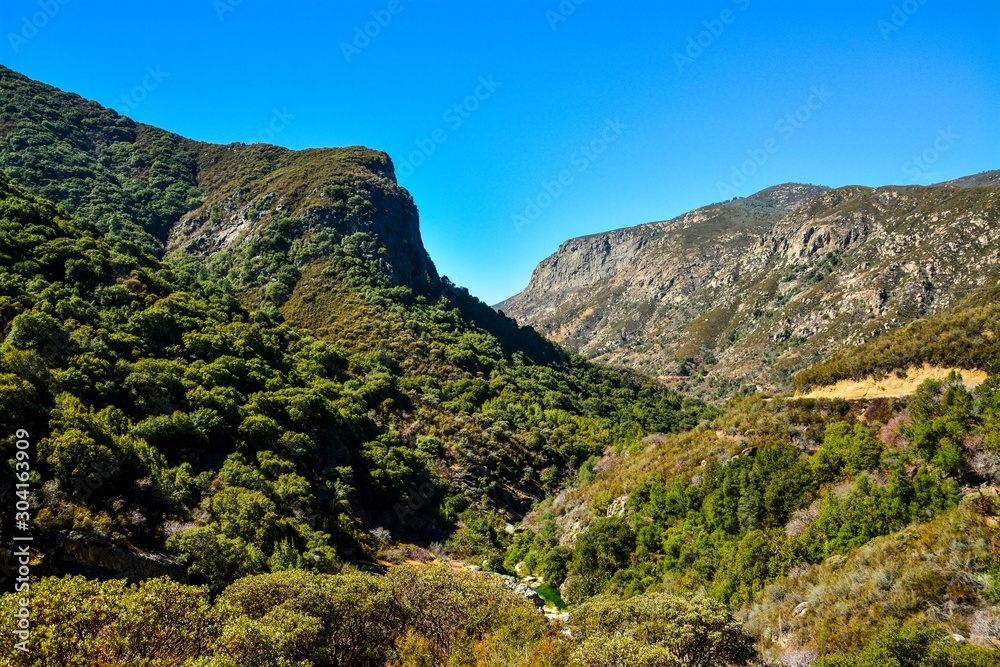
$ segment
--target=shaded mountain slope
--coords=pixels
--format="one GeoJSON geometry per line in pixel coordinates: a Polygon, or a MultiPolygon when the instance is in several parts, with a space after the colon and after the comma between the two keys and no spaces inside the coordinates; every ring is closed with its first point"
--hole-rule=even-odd
{"type": "MultiPolygon", "coordinates": [[[[48,573],[84,572],[92,576],[148,576],[150,571],[176,571],[176,560],[215,590],[248,573],[302,566],[321,572],[337,570],[345,559],[365,560],[403,539],[425,545],[445,542],[459,522],[512,522],[589,458],[618,442],[635,441],[650,431],[674,431],[697,425],[705,408],[640,375],[594,365],[510,321],[436,273],[420,242],[417,212],[407,192],[394,183],[392,164],[384,154],[357,147],[294,152],[268,146],[215,146],[191,141],[114,116],[96,105],[4,71],[2,84],[20,90],[3,108],[23,132],[45,134],[35,144],[7,140],[4,167],[18,178],[0,177],[0,402],[37,448],[36,555],[48,573]],[[176,178],[156,168],[119,172],[118,155],[147,160],[142,137],[155,137],[169,158],[191,166],[176,178]],[[126,128],[119,141],[86,132],[89,121],[126,128]],[[197,194],[177,206],[159,198],[176,186],[197,194]],[[80,174],[63,174],[53,146],[80,164],[80,174]],[[177,221],[144,214],[170,204],[177,221]],[[37,195],[39,190],[61,197],[61,206],[37,195]],[[168,548],[173,556],[137,555],[168,548]]],[[[7,510],[15,505],[10,476],[0,491],[7,510]]],[[[0,535],[9,555],[12,518],[7,515],[0,535]]],[[[0,440],[0,456],[14,456],[14,436],[0,440]]]]}

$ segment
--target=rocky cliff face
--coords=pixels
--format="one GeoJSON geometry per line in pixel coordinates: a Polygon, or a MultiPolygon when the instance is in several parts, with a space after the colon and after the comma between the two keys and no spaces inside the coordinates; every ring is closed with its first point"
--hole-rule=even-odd
{"type": "MultiPolygon", "coordinates": [[[[858,343],[943,308],[1000,273],[1000,188],[951,185],[869,188],[852,186],[834,190],[793,184],[775,187],[748,198],[705,207],[671,220],[569,241],[537,268],[526,291],[498,305],[507,314],[595,360],[639,368],[667,381],[718,396],[729,394],[743,385],[786,388],[791,374],[842,347],[858,343]]],[[[969,183],[989,182],[988,174],[972,178],[969,183]]]]}
{"type": "MultiPolygon", "coordinates": [[[[825,189],[814,186],[788,184],[774,187],[744,199],[705,207],[668,221],[658,222],[572,239],[562,244],[556,253],[542,261],[534,271],[528,289],[494,306],[521,322],[533,324],[553,315],[573,294],[586,287],[591,288],[624,271],[631,271],[643,263],[645,257],[669,254],[676,258],[686,257],[689,270],[692,263],[702,264],[694,255],[687,257],[689,249],[703,258],[724,252],[722,246],[743,247],[766,230],[766,224],[807,197],[825,189]],[[707,241],[714,242],[714,246],[696,247],[707,241]]],[[[680,266],[662,266],[656,276],[647,276],[644,282],[672,287],[686,270],[680,266]]]]}
{"type": "Polygon", "coordinates": [[[198,159],[197,183],[205,193],[204,201],[174,224],[167,240],[167,249],[184,248],[196,254],[209,254],[251,242],[274,222],[283,218],[302,218],[312,234],[324,229],[342,237],[359,231],[376,235],[387,250],[379,262],[397,285],[422,286],[438,283],[438,274],[422,243],[417,209],[409,193],[396,183],[393,164],[386,153],[358,146],[343,148],[294,151],[274,146],[237,144],[224,146],[185,140],[185,145],[198,159]]]}
{"type": "Polygon", "coordinates": [[[271,224],[291,216],[305,220],[306,236],[324,231],[340,237],[363,231],[377,236],[385,249],[379,264],[397,285],[435,286],[439,278],[420,238],[417,210],[408,192],[397,184],[392,163],[387,154],[358,146],[295,151],[267,144],[213,144],[195,141],[125,117],[96,103],[0,67],[0,169],[24,187],[63,206],[75,216],[95,224],[104,233],[138,243],[145,251],[155,254],[182,248],[200,256],[237,248],[258,238],[271,224]]]}
{"type": "Polygon", "coordinates": [[[653,226],[641,226],[572,239],[562,244],[557,252],[538,265],[533,273],[529,290],[495,305],[496,310],[504,310],[509,307],[517,311],[521,320],[534,321],[552,314],[563,301],[575,292],[617,273],[628,265],[653,236],[654,230],[653,226]]]}

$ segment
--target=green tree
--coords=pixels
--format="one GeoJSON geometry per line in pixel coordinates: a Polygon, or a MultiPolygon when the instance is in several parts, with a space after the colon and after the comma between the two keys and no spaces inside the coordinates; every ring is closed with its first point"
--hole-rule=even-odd
{"type": "Polygon", "coordinates": [[[47,313],[34,310],[28,310],[16,316],[13,321],[5,342],[14,347],[23,350],[34,350],[49,358],[58,353],[68,344],[68,336],[64,342],[60,334],[64,334],[62,323],[47,313]]]}
{"type": "MultiPolygon", "coordinates": [[[[723,603],[703,597],[684,598],[658,593],[648,593],[626,599],[602,595],[572,609],[570,620],[574,638],[582,646],[574,656],[585,664],[608,666],[619,664],[642,665],[676,664],[697,666],[722,665],[747,665],[758,656],[753,638],[723,603]],[[599,653],[595,656],[589,651],[599,651],[603,642],[609,642],[617,637],[630,639],[632,648],[652,651],[651,662],[609,662],[599,653]],[[669,662],[672,656],[677,662],[669,662]]],[[[617,646],[610,654],[625,656],[624,646],[617,646]]]]}
{"type": "Polygon", "coordinates": [[[552,586],[557,587],[561,586],[566,579],[571,561],[573,557],[573,550],[565,546],[555,546],[546,553],[543,564],[543,576],[546,583],[552,586]]]}
{"type": "Polygon", "coordinates": [[[572,573],[574,580],[571,597],[576,601],[601,591],[606,583],[617,571],[628,567],[636,542],[635,534],[624,517],[596,518],[584,533],[577,537],[572,560],[572,573]]]}

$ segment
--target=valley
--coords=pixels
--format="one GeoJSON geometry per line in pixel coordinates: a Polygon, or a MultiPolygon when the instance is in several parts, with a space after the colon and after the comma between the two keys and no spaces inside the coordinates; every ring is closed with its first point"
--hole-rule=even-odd
{"type": "MultiPolygon", "coordinates": [[[[1000,171],[930,186],[828,187],[789,183],[656,222],[568,240],[536,268],[526,290],[492,308],[439,273],[423,244],[418,208],[386,153],[358,146],[293,150],[265,144],[211,144],[134,121],[98,104],[0,67],[0,407],[5,423],[31,435],[30,493],[7,474],[0,482],[0,565],[18,568],[17,501],[30,505],[30,587],[3,578],[0,636],[26,632],[36,651],[5,653],[9,665],[141,664],[155,666],[409,667],[774,665],[995,665],[1000,638],[1000,378],[996,332],[1000,326],[1000,171]],[[918,658],[885,663],[886,652],[918,658]],[[31,607],[30,632],[17,616],[31,607]]],[[[1,457],[16,466],[19,435],[0,433],[1,457]]]]}

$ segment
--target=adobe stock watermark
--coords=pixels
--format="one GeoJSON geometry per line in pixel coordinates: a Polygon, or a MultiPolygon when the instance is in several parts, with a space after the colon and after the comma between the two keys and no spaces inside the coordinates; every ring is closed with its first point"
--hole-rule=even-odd
{"type": "Polygon", "coordinates": [[[276,108],[272,109],[272,116],[268,125],[262,128],[255,134],[248,138],[246,144],[254,144],[258,143],[269,144],[273,143],[275,137],[286,129],[290,123],[296,116],[288,112],[287,107],[283,107],[280,110],[276,108]]]}
{"type": "Polygon", "coordinates": [[[31,460],[29,433],[24,429],[17,429],[16,434],[14,464],[15,495],[17,499],[14,504],[14,533],[12,538],[16,546],[13,554],[17,560],[17,571],[9,571],[9,575],[16,574],[14,592],[19,595],[13,616],[16,628],[12,633],[21,641],[14,644],[15,649],[27,653],[30,636],[31,615],[30,584],[31,575],[29,543],[33,541],[31,530],[30,482],[31,460]]]}
{"type": "Polygon", "coordinates": [[[49,24],[49,21],[57,15],[62,7],[68,4],[71,0],[40,0],[38,3],[39,11],[33,13],[30,17],[26,14],[22,19],[19,32],[8,32],[8,40],[15,54],[49,24]]]}
{"type": "Polygon", "coordinates": [[[941,155],[950,150],[961,136],[955,133],[950,126],[945,129],[939,129],[938,133],[932,144],[918,155],[913,156],[903,164],[902,168],[905,173],[913,177],[914,181],[924,178],[933,177],[934,175],[927,170],[940,159],[941,155]]]}
{"type": "Polygon", "coordinates": [[[213,0],[213,7],[220,21],[224,21],[226,14],[233,12],[238,5],[242,4],[243,0],[213,0]]]}
{"type": "MultiPolygon", "coordinates": [[[[453,132],[459,130],[472,114],[480,108],[481,103],[489,99],[492,95],[502,84],[494,80],[492,74],[487,76],[479,76],[478,84],[473,93],[446,109],[441,118],[453,132]]],[[[447,141],[449,136],[444,128],[438,127],[433,130],[427,138],[414,140],[416,148],[397,163],[397,176],[404,178],[409,177],[436,151],[439,146],[447,141]]]]}
{"type": "Polygon", "coordinates": [[[159,87],[163,80],[169,76],[169,72],[163,72],[160,65],[156,65],[155,69],[151,66],[146,66],[146,74],[142,79],[139,85],[135,86],[127,93],[121,95],[111,102],[110,106],[119,111],[131,111],[138,107],[142,102],[146,100],[150,92],[159,87]]]}
{"type": "Polygon", "coordinates": [[[545,11],[545,16],[552,30],[555,31],[560,23],[567,21],[569,17],[575,13],[576,9],[587,0],[561,0],[555,11],[551,9],[545,11]]]}
{"type": "Polygon", "coordinates": [[[747,149],[748,158],[738,165],[731,166],[729,181],[717,181],[717,187],[720,194],[725,200],[738,196],[736,189],[741,187],[767,163],[771,156],[779,151],[783,143],[791,139],[813,116],[828,101],[832,94],[825,85],[812,87],[805,103],[785,115],[774,124],[775,131],[779,133],[780,137],[771,137],[764,141],[761,146],[747,149]]]}
{"type": "Polygon", "coordinates": [[[341,42],[339,46],[346,61],[349,65],[353,58],[372,43],[392,21],[394,17],[401,13],[404,9],[401,0],[390,0],[384,9],[370,11],[373,21],[369,21],[362,26],[355,26],[354,37],[351,42],[341,42]]]}
{"type": "MultiPolygon", "coordinates": [[[[723,33],[726,27],[736,22],[737,14],[731,9],[722,9],[717,18],[701,21],[704,29],[696,34],[688,36],[686,46],[683,52],[677,51],[673,52],[673,62],[677,66],[679,73],[683,73],[684,69],[703,54],[723,33]]],[[[736,5],[740,11],[745,11],[750,5],[751,0],[730,0],[736,5]]]]}
{"type": "Polygon", "coordinates": [[[889,20],[881,19],[877,22],[877,27],[885,40],[888,40],[891,34],[899,31],[920,8],[928,0],[906,0],[899,4],[893,4],[889,20]]]}
{"type": "Polygon", "coordinates": [[[618,120],[605,119],[605,126],[598,135],[571,155],[570,160],[573,169],[564,169],[551,180],[542,180],[538,194],[525,200],[526,206],[522,212],[512,214],[512,221],[519,234],[524,226],[538,219],[575,181],[576,175],[586,172],[597,158],[605,152],[629,126],[618,120]]]}

